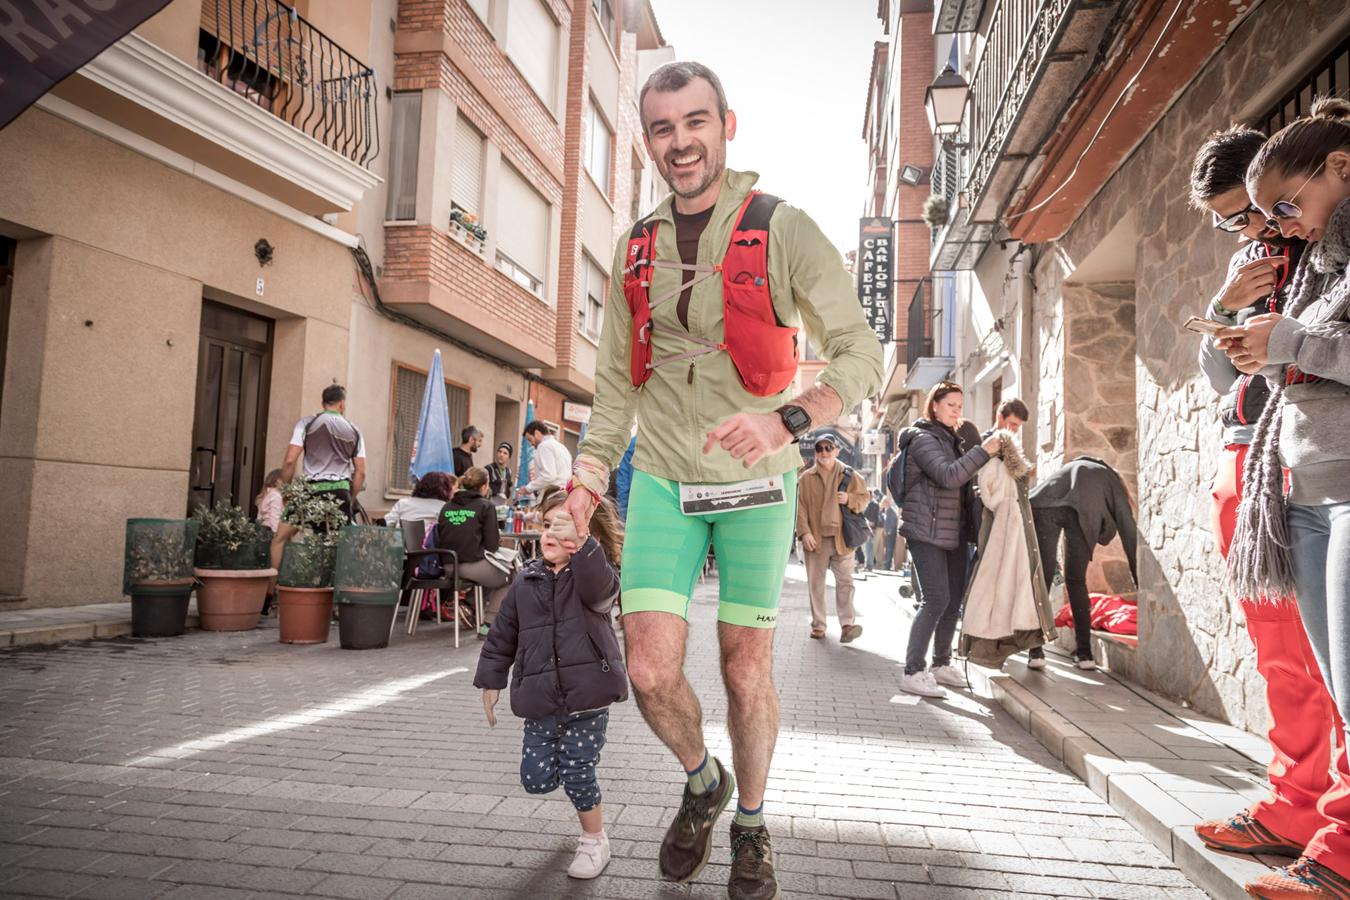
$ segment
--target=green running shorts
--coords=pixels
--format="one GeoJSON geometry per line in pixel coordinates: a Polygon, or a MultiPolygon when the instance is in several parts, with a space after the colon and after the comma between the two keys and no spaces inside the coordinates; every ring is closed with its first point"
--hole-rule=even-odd
{"type": "Polygon", "coordinates": [[[697,579],[703,568],[710,544],[715,546],[720,586],[718,620],[737,626],[775,628],[782,585],[794,534],[796,509],[797,477],[795,470],[784,475],[785,504],[691,516],[680,512],[679,483],[634,470],[630,492],[621,573],[623,613],[663,610],[688,620],[688,608],[697,579]]]}

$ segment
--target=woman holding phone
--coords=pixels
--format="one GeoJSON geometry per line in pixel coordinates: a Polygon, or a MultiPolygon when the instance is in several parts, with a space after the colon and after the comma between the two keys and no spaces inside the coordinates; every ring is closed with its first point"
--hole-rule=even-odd
{"type": "MultiPolygon", "coordinates": [[[[1243,477],[1243,499],[1228,561],[1230,578],[1241,596],[1280,598],[1294,593],[1316,660],[1343,720],[1350,718],[1350,102],[1324,98],[1313,104],[1311,114],[1282,129],[1261,148],[1247,172],[1247,188],[1256,205],[1284,235],[1300,237],[1312,244],[1295,277],[1284,314],[1264,314],[1217,333],[1218,341],[1240,372],[1262,372],[1273,389],[1253,437],[1243,477]],[[1283,468],[1288,470],[1287,496],[1283,468]]],[[[1297,863],[1248,884],[1248,890],[1262,897],[1350,895],[1350,795],[1335,790],[1319,809],[1330,822],[1310,841],[1297,863]],[[1306,893],[1310,884],[1324,893],[1306,893]]]]}

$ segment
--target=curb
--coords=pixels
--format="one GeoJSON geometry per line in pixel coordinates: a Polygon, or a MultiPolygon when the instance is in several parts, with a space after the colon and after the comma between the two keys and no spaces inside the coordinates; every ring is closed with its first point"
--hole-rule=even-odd
{"type": "MultiPolygon", "coordinates": [[[[57,625],[44,625],[0,630],[0,647],[46,645],[66,642],[131,636],[132,624],[129,617],[125,620],[108,620],[84,623],[76,623],[57,625]]],[[[193,611],[186,618],[186,630],[192,630],[198,628],[199,618],[193,611]]]]}
{"type": "Polygon", "coordinates": [[[1193,830],[1197,816],[1137,771],[1136,765],[1115,755],[1009,675],[967,665],[967,676],[975,692],[994,700],[1040,742],[1057,759],[1162,852],[1197,886],[1219,900],[1243,900],[1250,897],[1242,886],[1251,879],[1270,872],[1270,865],[1286,865],[1290,860],[1219,853],[1205,848],[1193,830]]]}

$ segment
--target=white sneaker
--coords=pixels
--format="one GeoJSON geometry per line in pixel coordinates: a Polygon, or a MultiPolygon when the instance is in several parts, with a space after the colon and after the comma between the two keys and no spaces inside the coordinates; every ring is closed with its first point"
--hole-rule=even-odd
{"type": "Polygon", "coordinates": [[[1081,670],[1093,670],[1097,669],[1097,665],[1091,657],[1086,659],[1079,659],[1076,663],[1077,668],[1081,670]]]}
{"type": "Polygon", "coordinates": [[[967,688],[967,681],[960,671],[951,665],[933,666],[929,671],[936,682],[940,685],[961,689],[967,688]]]}
{"type": "Polygon", "coordinates": [[[1027,668],[1033,670],[1044,670],[1047,666],[1047,662],[1044,656],[1032,657],[1027,660],[1027,668]]]}
{"type": "Polygon", "coordinates": [[[900,691],[925,697],[941,699],[946,697],[946,691],[939,685],[930,671],[926,670],[903,675],[900,681],[900,691]]]}
{"type": "Polygon", "coordinates": [[[567,873],[569,877],[577,879],[594,879],[602,873],[610,860],[610,852],[607,834],[603,832],[595,836],[584,833],[579,837],[575,855],[567,873]]]}

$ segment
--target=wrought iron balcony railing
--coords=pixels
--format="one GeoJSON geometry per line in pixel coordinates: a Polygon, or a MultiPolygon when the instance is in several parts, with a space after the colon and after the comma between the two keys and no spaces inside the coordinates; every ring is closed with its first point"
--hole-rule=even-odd
{"type": "Polygon", "coordinates": [[[931,279],[924,278],[919,281],[908,308],[907,317],[906,360],[908,369],[912,370],[919,359],[934,356],[934,337],[936,326],[931,287],[931,279]]]}
{"type": "Polygon", "coordinates": [[[199,70],[355,163],[365,166],[380,152],[376,110],[377,89],[375,72],[299,15],[294,8],[278,0],[203,0],[198,55],[199,70]]]}

